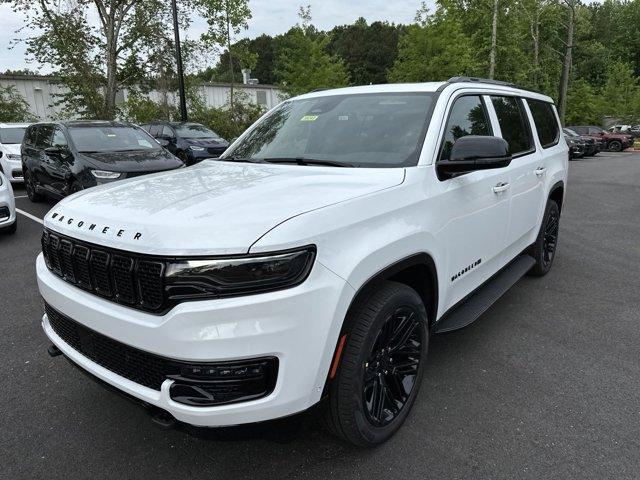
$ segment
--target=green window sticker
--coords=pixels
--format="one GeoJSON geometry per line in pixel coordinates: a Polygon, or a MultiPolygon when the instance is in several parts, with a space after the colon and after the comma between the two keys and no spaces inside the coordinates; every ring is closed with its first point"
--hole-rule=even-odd
{"type": "Polygon", "coordinates": [[[318,115],[306,115],[302,117],[300,121],[303,122],[311,122],[315,121],[318,117],[318,115]]]}

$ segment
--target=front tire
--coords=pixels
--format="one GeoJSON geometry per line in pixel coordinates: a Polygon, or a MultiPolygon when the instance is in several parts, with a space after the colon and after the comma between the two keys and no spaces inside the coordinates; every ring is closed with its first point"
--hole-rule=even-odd
{"type": "Polygon", "coordinates": [[[24,171],[23,174],[24,178],[24,182],[27,195],[30,201],[36,203],[43,201],[43,196],[37,192],[37,188],[33,179],[29,171],[24,171]]]}
{"type": "Polygon", "coordinates": [[[560,211],[557,203],[552,200],[548,200],[545,210],[545,212],[540,230],[535,242],[530,252],[536,261],[536,263],[528,273],[533,276],[543,276],[547,274],[551,268],[556,253],[559,229],[560,211]]]}
{"type": "Polygon", "coordinates": [[[428,346],[428,326],[426,310],[422,300],[415,290],[403,284],[387,281],[372,289],[353,305],[345,321],[346,342],[336,376],[330,381],[328,402],[325,407],[325,421],[332,433],[355,445],[366,447],[384,442],[396,432],[406,419],[418,393],[424,371],[428,346]]]}

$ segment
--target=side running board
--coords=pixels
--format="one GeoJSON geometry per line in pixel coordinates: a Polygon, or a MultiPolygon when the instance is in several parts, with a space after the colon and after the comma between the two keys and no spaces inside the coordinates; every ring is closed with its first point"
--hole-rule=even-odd
{"type": "Polygon", "coordinates": [[[503,295],[523,276],[534,266],[535,262],[534,258],[528,255],[520,255],[513,261],[488,281],[451,309],[445,313],[435,326],[435,333],[442,333],[466,327],[477,319],[494,303],[503,295]]]}

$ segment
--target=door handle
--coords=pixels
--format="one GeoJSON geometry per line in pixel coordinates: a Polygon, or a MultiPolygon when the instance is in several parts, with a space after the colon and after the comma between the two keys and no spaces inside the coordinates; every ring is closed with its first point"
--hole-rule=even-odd
{"type": "Polygon", "coordinates": [[[501,182],[492,187],[493,192],[497,194],[504,192],[509,189],[509,183],[501,182]]]}
{"type": "Polygon", "coordinates": [[[546,168],[544,167],[539,167],[534,171],[537,176],[541,176],[546,172],[546,168]]]}

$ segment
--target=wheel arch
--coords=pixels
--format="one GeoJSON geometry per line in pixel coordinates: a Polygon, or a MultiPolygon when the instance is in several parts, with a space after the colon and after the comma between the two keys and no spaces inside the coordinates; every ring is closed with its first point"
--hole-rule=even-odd
{"type": "Polygon", "coordinates": [[[562,207],[564,198],[564,194],[565,190],[563,181],[557,181],[552,187],[549,194],[548,199],[555,201],[557,203],[560,213],[562,212],[562,207]]]}
{"type": "Polygon", "coordinates": [[[351,301],[347,312],[351,310],[353,305],[372,288],[384,281],[393,281],[404,284],[414,289],[419,294],[425,305],[430,325],[434,323],[438,309],[438,281],[436,265],[431,255],[425,252],[421,252],[408,256],[385,267],[366,280],[357,290],[351,301]]]}

